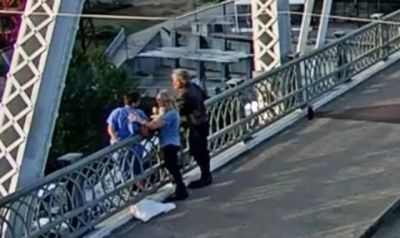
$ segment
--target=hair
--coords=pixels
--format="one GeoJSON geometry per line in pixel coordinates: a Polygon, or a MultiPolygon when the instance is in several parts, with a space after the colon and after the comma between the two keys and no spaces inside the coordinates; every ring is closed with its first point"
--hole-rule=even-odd
{"type": "Polygon", "coordinates": [[[179,78],[180,83],[186,87],[190,82],[191,78],[190,74],[185,70],[180,68],[176,68],[178,69],[174,69],[172,74],[179,76],[178,78],[179,78]]]}
{"type": "Polygon", "coordinates": [[[132,105],[133,103],[137,103],[139,102],[141,98],[141,94],[139,92],[133,91],[135,92],[130,92],[124,95],[124,104],[127,105],[132,105]]]}
{"type": "Polygon", "coordinates": [[[169,108],[171,108],[175,110],[178,110],[178,108],[175,101],[174,97],[170,94],[168,90],[163,90],[159,92],[157,96],[159,98],[165,103],[167,104],[169,108]]]}

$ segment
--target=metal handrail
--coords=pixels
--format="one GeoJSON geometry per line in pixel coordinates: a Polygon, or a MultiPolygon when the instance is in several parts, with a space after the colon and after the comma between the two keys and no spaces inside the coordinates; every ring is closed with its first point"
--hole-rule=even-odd
{"type": "MultiPolygon", "coordinates": [[[[4,220],[0,224],[10,230],[19,232],[17,237],[45,236],[52,232],[58,234],[65,232],[71,236],[79,235],[91,229],[94,225],[142,198],[147,194],[153,192],[170,180],[162,166],[162,161],[158,155],[158,145],[154,141],[137,136],[100,150],[76,163],[52,174],[28,187],[20,190],[0,200],[0,215],[4,220]],[[142,175],[134,175],[132,165],[126,172],[121,162],[127,163],[135,159],[132,147],[144,141],[148,145],[145,157],[150,164],[144,169],[142,175]],[[45,215],[52,219],[44,225],[38,224],[38,220],[45,215]],[[43,189],[50,199],[49,201],[36,194],[43,189]],[[52,208],[57,207],[61,212],[54,214],[49,211],[48,207],[52,208]],[[86,194],[87,190],[94,196],[90,201],[86,194]],[[56,194],[55,189],[49,189],[50,185],[54,186],[60,191],[56,194]],[[140,182],[147,184],[142,188],[137,187],[140,182]],[[23,229],[12,224],[23,223],[23,229]],[[65,201],[58,201],[56,196],[62,196],[65,201]],[[67,224],[67,230],[62,230],[63,224],[67,224]],[[107,188],[106,183],[111,183],[111,188],[107,188]],[[32,231],[32,225],[38,228],[32,231]]],[[[388,23],[373,22],[338,40],[269,72],[264,73],[233,88],[229,89],[210,99],[206,103],[211,125],[209,141],[212,156],[218,154],[249,138],[257,132],[297,109],[301,108],[341,84],[349,81],[355,75],[362,72],[371,66],[385,59],[394,53],[400,51],[400,33],[398,26],[400,19],[400,10],[385,17],[388,23]]],[[[187,153],[183,153],[185,170],[191,169],[195,164],[193,160],[187,153]]],[[[182,134],[184,152],[187,151],[187,136],[182,134]]]]}

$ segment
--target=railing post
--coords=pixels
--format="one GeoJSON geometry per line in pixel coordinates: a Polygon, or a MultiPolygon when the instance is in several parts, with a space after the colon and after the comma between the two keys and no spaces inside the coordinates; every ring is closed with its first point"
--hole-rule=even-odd
{"type": "MultiPolygon", "coordinates": [[[[344,48],[345,43],[342,42],[337,45],[337,56],[336,67],[339,68],[346,64],[347,64],[347,59],[345,47],[344,48]]],[[[338,72],[337,77],[337,81],[339,81],[339,82],[344,78],[346,78],[347,73],[347,70],[343,71],[345,72],[340,71],[338,72]]],[[[337,31],[333,33],[335,37],[335,38],[339,39],[343,37],[346,33],[342,31],[337,31]]],[[[344,81],[347,82],[351,80],[351,79],[344,81]]]]}
{"type": "MultiPolygon", "coordinates": [[[[298,62],[295,67],[293,71],[291,76],[296,85],[294,87],[297,92],[299,89],[303,89],[306,84],[305,80],[303,76],[303,71],[302,66],[303,62],[298,62]]],[[[297,94],[297,97],[295,97],[295,100],[300,104],[302,108],[305,107],[307,100],[307,90],[303,90],[302,92],[297,94]]],[[[298,52],[296,53],[291,53],[287,56],[290,61],[295,59],[298,58],[300,54],[298,52]]]]}
{"type": "Polygon", "coordinates": [[[389,56],[391,51],[389,42],[390,40],[389,32],[390,26],[389,28],[388,24],[382,24],[381,22],[380,27],[381,25],[382,49],[382,60],[385,61],[387,60],[389,56]]]}
{"type": "Polygon", "coordinates": [[[371,19],[375,20],[374,21],[378,22],[378,25],[375,36],[374,49],[379,49],[378,52],[378,58],[384,60],[386,60],[388,56],[388,51],[387,46],[384,45],[388,42],[387,28],[386,25],[379,22],[382,18],[383,14],[381,13],[376,13],[372,15],[371,14],[371,19]]]}
{"type": "MultiPolygon", "coordinates": [[[[72,210],[75,208],[82,206],[86,203],[86,199],[85,195],[83,178],[80,176],[76,176],[73,178],[74,182],[70,181],[66,181],[65,187],[68,192],[71,196],[71,200],[67,199],[67,204],[68,210],[72,210]],[[77,188],[78,185],[81,188],[77,188]]],[[[67,166],[71,165],[79,161],[83,157],[83,153],[68,153],[58,158],[57,161],[62,162],[67,166]]],[[[74,217],[71,221],[71,229],[75,229],[79,228],[80,221],[86,221],[85,217],[74,217]]]]}
{"type": "MultiPolygon", "coordinates": [[[[222,84],[229,80],[230,76],[230,71],[229,64],[227,63],[220,63],[221,77],[221,82],[222,84]]],[[[220,47],[223,51],[227,51],[228,49],[228,43],[226,39],[224,39],[221,41],[221,45],[220,47]]]]}

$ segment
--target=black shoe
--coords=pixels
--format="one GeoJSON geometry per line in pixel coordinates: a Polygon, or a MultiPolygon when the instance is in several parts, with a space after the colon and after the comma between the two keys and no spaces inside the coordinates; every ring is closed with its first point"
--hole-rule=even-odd
{"type": "Polygon", "coordinates": [[[166,203],[174,202],[178,201],[182,201],[188,198],[189,194],[188,193],[185,188],[185,190],[177,191],[173,194],[167,198],[162,202],[166,203]]]}
{"type": "Polygon", "coordinates": [[[208,176],[207,178],[202,178],[198,180],[194,181],[191,182],[188,186],[188,188],[193,189],[197,189],[205,187],[211,185],[213,181],[212,176],[208,176]]]}

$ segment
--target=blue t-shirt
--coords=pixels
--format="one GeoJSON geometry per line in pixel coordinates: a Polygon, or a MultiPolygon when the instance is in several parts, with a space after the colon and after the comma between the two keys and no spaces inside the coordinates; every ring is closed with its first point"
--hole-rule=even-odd
{"type": "Polygon", "coordinates": [[[119,140],[123,140],[132,135],[137,135],[140,131],[140,124],[135,122],[130,122],[128,119],[128,115],[131,113],[138,115],[141,119],[148,120],[147,116],[145,114],[142,110],[136,108],[120,107],[121,108],[114,109],[109,116],[107,120],[107,123],[113,127],[119,140]]]}
{"type": "Polygon", "coordinates": [[[167,110],[160,118],[164,124],[159,130],[159,134],[160,146],[163,147],[170,145],[180,146],[179,121],[179,113],[175,110],[167,110]]]}

